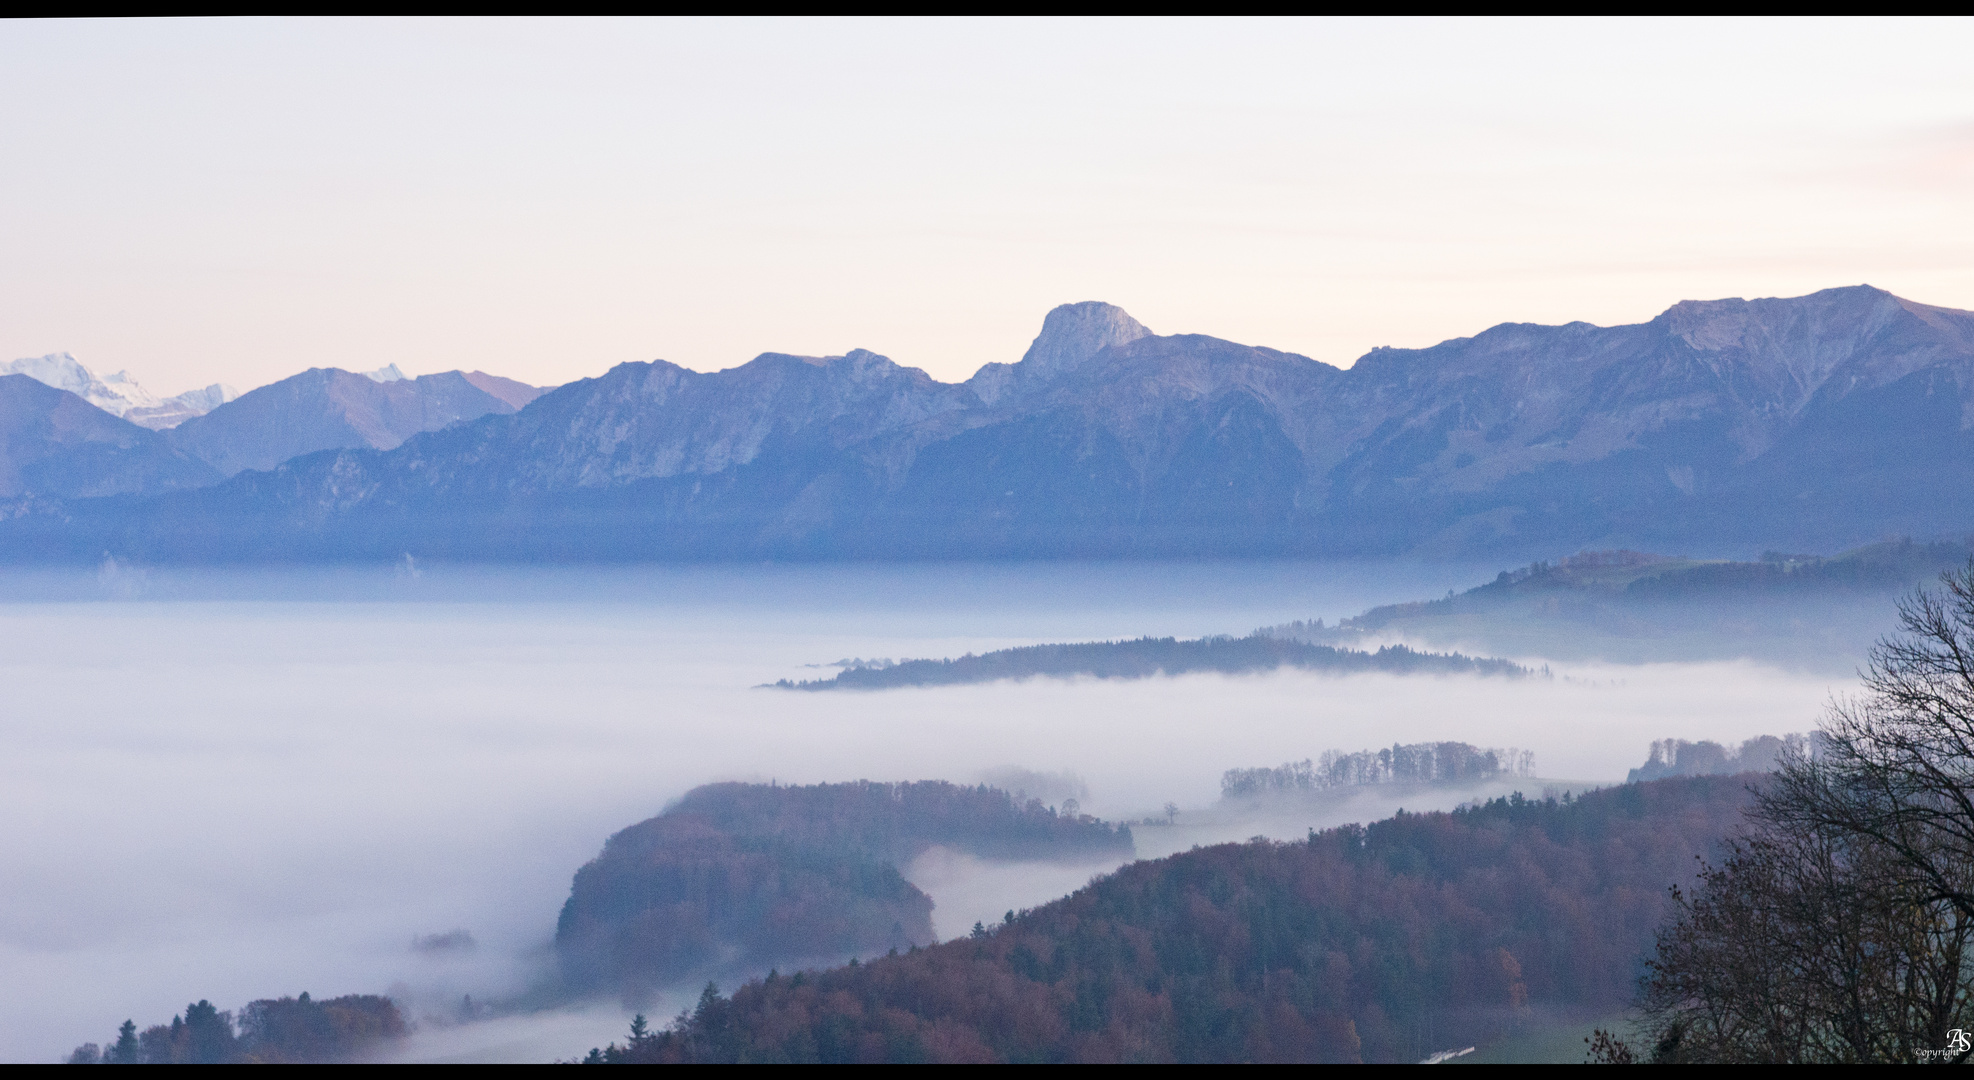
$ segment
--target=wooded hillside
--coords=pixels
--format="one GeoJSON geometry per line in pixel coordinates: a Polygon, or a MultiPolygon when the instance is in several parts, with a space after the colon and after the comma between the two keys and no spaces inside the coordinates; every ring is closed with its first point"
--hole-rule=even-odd
{"type": "Polygon", "coordinates": [[[1437,1050],[1480,1044],[1540,1017],[1592,1016],[1623,1006],[1667,908],[1668,887],[1691,881],[1700,857],[1737,828],[1752,776],[1669,779],[1556,800],[1501,799],[1456,813],[1415,814],[1312,834],[1305,842],[1229,844],[1133,864],[1088,888],[965,938],[859,965],[750,982],[727,999],[710,992],[671,1028],[592,1055],[592,1060],[636,1062],[1173,1061],[1414,1062],[1437,1050]]]}

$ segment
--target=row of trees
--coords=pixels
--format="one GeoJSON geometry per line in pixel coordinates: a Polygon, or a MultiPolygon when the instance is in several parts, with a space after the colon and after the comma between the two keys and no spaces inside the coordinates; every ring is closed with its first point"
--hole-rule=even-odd
{"type": "Polygon", "coordinates": [[[1482,749],[1458,741],[1402,745],[1350,753],[1328,749],[1316,760],[1306,759],[1272,768],[1232,769],[1222,775],[1222,797],[1244,798],[1281,793],[1309,793],[1341,787],[1391,783],[1436,784],[1487,780],[1506,775],[1521,777],[1533,776],[1533,752],[1516,749],[1482,749]]]}
{"type": "Polygon", "coordinates": [[[1673,776],[1720,775],[1748,772],[1765,773],[1777,770],[1789,755],[1803,756],[1811,753],[1812,737],[1797,734],[1779,737],[1764,735],[1745,740],[1736,751],[1711,740],[1690,741],[1674,739],[1656,740],[1651,743],[1647,763],[1628,772],[1627,783],[1673,776]]]}
{"type": "Polygon", "coordinates": [[[1758,794],[1745,833],[1679,902],[1677,916],[1659,935],[1641,995],[1645,1034],[1636,1047],[1606,1036],[1597,1047],[1601,1059],[1676,1062],[1904,1062],[1969,1059],[1974,966],[1969,947],[1974,928],[1974,562],[1900,603],[1901,634],[1875,647],[1860,696],[1833,706],[1812,755],[1796,747],[1758,794]]]}
{"type": "Polygon", "coordinates": [[[204,999],[190,1005],[167,1024],[154,1025],[139,1032],[133,1020],[126,1020],[107,1047],[85,1042],[68,1058],[70,1064],[180,1064],[332,1062],[351,1059],[381,1042],[403,1036],[408,1029],[395,1004],[389,998],[373,995],[349,995],[315,1002],[306,991],[299,996],[256,1000],[241,1010],[236,1031],[235,1016],[204,999]]]}

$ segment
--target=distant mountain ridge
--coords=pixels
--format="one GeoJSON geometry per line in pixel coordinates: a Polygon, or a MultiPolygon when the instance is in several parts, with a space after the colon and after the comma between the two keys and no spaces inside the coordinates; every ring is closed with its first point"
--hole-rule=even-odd
{"type": "MultiPolygon", "coordinates": [[[[1344,370],[1302,356],[1198,335],[1157,336],[1115,306],[1093,302],[1056,308],[1024,358],[950,385],[863,349],[830,358],[767,353],[737,368],[703,374],[662,362],[624,364],[541,396],[523,408],[404,438],[289,459],[205,491],[64,508],[65,521],[0,528],[0,558],[70,558],[110,551],[153,559],[371,559],[413,554],[474,559],[594,559],[1392,556],[1542,557],[1590,546],[1721,554],[1765,549],[1835,550],[1893,534],[1939,537],[1974,527],[1974,315],[1856,286],[1785,299],[1682,302],[1648,323],[1615,327],[1507,324],[1425,349],[1377,349],[1344,370]]],[[[262,469],[285,448],[269,444],[250,467],[262,469]]]]}
{"type": "Polygon", "coordinates": [[[475,373],[507,396],[485,390],[471,377],[457,371],[407,378],[392,365],[378,372],[359,374],[332,368],[316,368],[249,392],[221,408],[182,423],[169,434],[173,444],[230,476],[249,469],[266,470],[297,456],[327,449],[363,447],[393,449],[413,435],[490,414],[508,414],[517,410],[508,398],[526,399],[524,384],[475,373]]]}
{"type": "MultiPolygon", "coordinates": [[[[218,472],[170,445],[163,435],[114,416],[79,397],[24,374],[0,375],[0,499],[75,499],[205,486],[220,480],[218,472]]],[[[26,512],[35,505],[32,501],[16,506],[26,512]]]]}
{"type": "Polygon", "coordinates": [[[20,358],[0,366],[0,375],[24,374],[49,386],[76,394],[106,412],[152,430],[168,429],[194,416],[201,415],[239,396],[232,387],[217,383],[162,399],[140,386],[126,370],[99,377],[65,351],[37,357],[20,358]]]}

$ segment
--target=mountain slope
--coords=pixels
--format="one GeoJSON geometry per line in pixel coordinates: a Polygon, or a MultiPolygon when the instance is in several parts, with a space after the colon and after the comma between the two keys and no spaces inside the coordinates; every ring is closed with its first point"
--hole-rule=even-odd
{"type": "Polygon", "coordinates": [[[161,435],[108,414],[77,395],[53,388],[25,374],[0,375],[0,497],[15,499],[27,497],[77,498],[198,487],[220,479],[210,467],[172,448],[161,435]]]}
{"type": "Polygon", "coordinates": [[[1561,541],[1663,547],[1686,543],[1753,545],[1771,540],[1827,549],[1893,532],[1934,533],[1974,525],[1974,506],[1954,494],[1974,446],[1965,432],[1974,385],[1974,315],[1905,301],[1863,285],[1784,300],[1686,302],[1649,323],[1622,327],[1506,325],[1424,350],[1379,350],[1358,361],[1347,383],[1351,411],[1380,422],[1357,440],[1330,476],[1341,495],[1325,508],[1358,548],[1428,545],[1473,549],[1492,537],[1549,536],[1561,541]]]}
{"type": "Polygon", "coordinates": [[[1122,346],[1152,335],[1151,331],[1118,307],[1099,301],[1060,305],[1046,315],[1042,329],[1018,364],[986,364],[964,384],[989,406],[1016,394],[1031,392],[1080,369],[1105,349],[1122,346]]]}
{"type": "Polygon", "coordinates": [[[505,402],[517,410],[523,408],[551,388],[534,386],[476,370],[462,373],[463,378],[477,388],[505,402]]]}
{"type": "Polygon", "coordinates": [[[515,407],[457,372],[384,380],[336,369],[316,368],[251,392],[176,427],[171,434],[172,443],[229,476],[248,469],[265,470],[296,456],[326,449],[352,447],[395,448],[411,435],[492,413],[512,413],[515,407]]]}

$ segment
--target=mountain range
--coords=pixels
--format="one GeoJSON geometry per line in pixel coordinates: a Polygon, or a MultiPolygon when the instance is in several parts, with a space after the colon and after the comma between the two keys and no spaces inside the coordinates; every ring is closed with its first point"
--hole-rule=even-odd
{"type": "Polygon", "coordinates": [[[661,361],[623,364],[527,401],[499,396],[464,375],[421,377],[415,403],[387,400],[391,384],[320,369],[253,392],[173,429],[167,446],[231,478],[201,488],[161,477],[118,490],[14,488],[13,518],[0,528],[0,557],[17,560],[118,555],[164,560],[448,558],[586,559],[1316,556],[1548,556],[1588,546],[1703,554],[1833,550],[1894,534],[1937,536],[1974,530],[1974,315],[1855,285],[1796,298],[1681,302],[1647,323],[1622,326],[1506,324],[1424,349],[1375,349],[1348,368],[1201,335],[1156,335],[1116,306],[1092,302],[1055,308],[1024,357],[951,385],[863,349],[824,358],[768,353],[736,368],[704,374],[661,361]]]}
{"type": "Polygon", "coordinates": [[[142,387],[126,370],[99,377],[65,351],[37,357],[27,357],[0,365],[0,376],[21,374],[52,387],[73,393],[100,409],[152,430],[164,430],[240,396],[230,385],[214,384],[163,399],[142,387]]]}
{"type": "Polygon", "coordinates": [[[330,368],[315,368],[240,396],[236,401],[176,426],[169,441],[230,477],[245,470],[269,470],[292,458],[325,449],[365,447],[388,450],[400,445],[411,436],[491,414],[511,414],[540,394],[538,388],[478,372],[448,372],[406,379],[391,366],[391,379],[330,368]]]}
{"type": "Polygon", "coordinates": [[[334,369],[313,369],[241,396],[221,385],[164,400],[148,394],[123,372],[100,379],[65,353],[8,364],[16,373],[0,375],[0,499],[12,499],[16,514],[25,506],[111,495],[146,495],[211,486],[246,469],[268,469],[297,456],[321,450],[347,447],[394,448],[412,435],[492,413],[511,414],[541,394],[542,389],[480,372],[450,372],[407,379],[395,366],[360,374],[334,369]]]}

